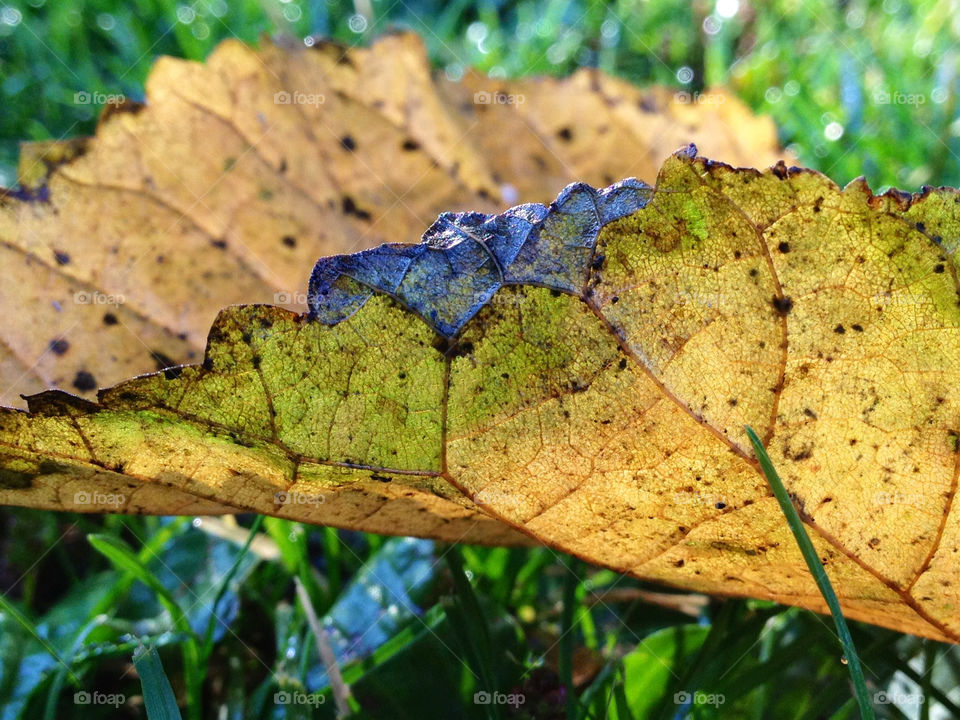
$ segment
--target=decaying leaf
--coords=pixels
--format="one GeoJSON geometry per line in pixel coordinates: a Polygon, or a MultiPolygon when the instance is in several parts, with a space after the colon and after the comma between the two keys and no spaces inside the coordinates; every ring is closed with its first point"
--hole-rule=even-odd
{"type": "Polygon", "coordinates": [[[304,310],[308,271],[318,256],[358,250],[385,242],[415,241],[440,211],[457,209],[491,211],[551,197],[575,179],[603,186],[630,174],[652,181],[661,161],[678,146],[697,141],[712,156],[734,163],[773,163],[779,155],[772,122],[755,118],[734,98],[718,90],[697,103],[664,89],[639,90],[599,72],[582,71],[570,79],[492,80],[469,73],[461,84],[433,77],[420,40],[408,34],[385,37],[369,49],[348,49],[329,43],[293,50],[267,45],[258,52],[231,40],[221,45],[205,64],[161,58],[146,84],[147,105],[126,103],[105,112],[94,139],[26,145],[20,168],[21,190],[0,192],[0,265],[19,280],[0,287],[0,306],[7,310],[0,334],[0,404],[20,404],[20,395],[58,386],[92,399],[97,389],[137,374],[200,358],[206,333],[218,309],[233,303],[267,302],[304,310]]]}
{"type": "Polygon", "coordinates": [[[54,390],[29,398],[30,413],[6,409],[0,415],[0,502],[53,509],[177,512],[176,506],[149,506],[150,488],[164,484],[205,501],[347,528],[494,543],[530,538],[622,572],[692,590],[765,598],[822,611],[825,607],[750,450],[743,426],[757,428],[799,508],[849,616],[935,639],[959,641],[960,525],[954,503],[960,459],[960,310],[955,252],[960,241],[960,193],[952,188],[874,196],[862,181],[841,190],[821,173],[778,165],[762,173],[697,158],[692,147],[666,160],[654,189],[630,179],[598,192],[583,184],[568,187],[550,207],[523,204],[500,215],[443,214],[417,245],[393,244],[317,262],[310,283],[310,316],[262,305],[223,309],[211,331],[204,363],[134,379],[102,393],[96,405],[54,390]],[[110,494],[131,498],[126,506],[105,507],[110,494]]]}

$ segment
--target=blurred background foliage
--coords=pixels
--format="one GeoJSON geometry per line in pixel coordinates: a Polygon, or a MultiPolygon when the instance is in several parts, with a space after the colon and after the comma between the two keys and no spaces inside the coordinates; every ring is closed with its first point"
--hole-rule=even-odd
{"type": "MultiPolygon", "coordinates": [[[[545,548],[523,550],[456,547],[305,526],[278,519],[226,521],[78,516],[3,509],[0,520],[0,720],[145,717],[144,696],[131,659],[141,645],[155,647],[187,718],[304,718],[336,716],[331,682],[294,584],[302,583],[352,693],[351,718],[431,718],[851,718],[857,715],[830,619],[764,602],[712,599],[671,591],[581,564],[545,548]],[[520,705],[476,703],[494,692],[525,698],[520,705]]],[[[409,28],[421,34],[438,69],[455,79],[470,65],[494,75],[565,74],[581,66],[597,66],[641,84],[660,83],[692,91],[728,84],[756,111],[773,115],[784,142],[801,160],[843,183],[864,173],[874,188],[960,183],[960,125],[956,108],[960,6],[945,0],[858,2],[810,0],[585,3],[548,0],[505,2],[200,0],[191,4],[162,0],[1,0],[0,5],[0,184],[14,184],[18,141],[91,134],[99,108],[75,102],[75,92],[118,94],[143,100],[143,83],[156,54],[201,60],[225,37],[254,42],[262,35],[331,35],[349,43],[363,43],[393,27],[409,28]]],[[[853,629],[880,718],[960,718],[960,654],[955,648],[855,623],[853,629]]]]}
{"type": "Polygon", "coordinates": [[[363,43],[391,27],[411,28],[424,37],[434,63],[454,79],[469,65],[495,75],[566,74],[581,66],[596,66],[640,84],[659,83],[693,90],[728,84],[756,111],[773,115],[783,139],[806,165],[822,170],[842,184],[863,173],[875,188],[894,186],[912,190],[925,183],[960,185],[960,128],[956,104],[960,65],[960,8],[955,0],[882,1],[774,0],[763,2],[728,0],[597,2],[554,0],[502,1],[374,0],[352,3],[335,0],[197,0],[191,4],[167,0],[80,0],[68,3],[49,0],[5,0],[0,6],[0,179],[11,184],[19,140],[57,138],[92,132],[98,108],[73,102],[76,91],[115,93],[142,100],[144,80],[157,53],[202,60],[219,41],[232,35],[253,43],[264,34],[302,38],[314,34],[332,36],[348,43],[363,43]]]}

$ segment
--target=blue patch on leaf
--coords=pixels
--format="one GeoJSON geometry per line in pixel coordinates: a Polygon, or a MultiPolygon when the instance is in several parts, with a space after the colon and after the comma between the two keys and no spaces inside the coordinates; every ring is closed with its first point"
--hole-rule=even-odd
{"type": "Polygon", "coordinates": [[[606,224],[643,208],[653,194],[652,187],[631,177],[600,191],[580,182],[568,186],[549,207],[539,204],[520,205],[495,216],[478,213],[443,213],[424,234],[420,244],[387,244],[358,253],[319,259],[311,275],[308,300],[312,317],[325,324],[335,324],[353,315],[375,293],[385,293],[421,316],[444,336],[453,337],[502,286],[512,284],[536,284],[578,295],[585,285],[600,229],[606,224]]]}

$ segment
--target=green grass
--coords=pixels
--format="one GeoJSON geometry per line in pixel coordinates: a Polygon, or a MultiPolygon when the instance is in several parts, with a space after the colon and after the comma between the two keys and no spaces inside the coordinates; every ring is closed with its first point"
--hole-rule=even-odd
{"type": "MultiPolygon", "coordinates": [[[[828,618],[760,601],[713,599],[687,614],[644,598],[657,587],[565,558],[545,548],[522,550],[459,547],[316,528],[280,520],[243,517],[231,540],[185,519],[76,516],[4,509],[0,522],[0,718],[140,718],[164,697],[163,675],[183,705],[183,717],[270,718],[335,717],[333,695],[294,581],[299,579],[329,635],[357,718],[769,718],[849,718],[858,716],[847,669],[828,618]],[[477,692],[525,699],[519,707],[473,703],[477,692]]],[[[959,23],[947,2],[826,3],[815,0],[744,5],[734,19],[709,19],[712,3],[452,2],[376,3],[362,33],[350,29],[354,6],[344,2],[198,2],[189,14],[175,2],[95,0],[73,3],[37,0],[0,4],[0,174],[11,184],[18,141],[91,133],[95,110],[73,102],[76,91],[141,95],[146,72],[158,52],[202,60],[219,40],[234,35],[253,43],[261,33],[326,34],[361,43],[394,24],[422,33],[434,62],[454,77],[468,64],[495,74],[563,73],[589,63],[641,83],[659,82],[693,89],[727,83],[756,110],[773,114],[783,139],[804,161],[843,182],[865,173],[874,187],[960,184],[956,103],[959,23]]],[[[874,705],[879,718],[960,718],[960,654],[955,648],[857,623],[849,625],[871,697],[901,701],[874,705]]]]}
{"type": "Polygon", "coordinates": [[[823,170],[842,184],[863,173],[875,188],[894,186],[912,190],[925,183],[960,185],[960,122],[957,115],[960,17],[947,0],[848,2],[777,0],[761,3],[740,2],[740,12],[727,19],[711,11],[713,3],[532,0],[509,2],[372,1],[371,14],[358,23],[354,4],[341,1],[209,0],[179,3],[166,0],[55,2],[51,0],[5,0],[0,17],[0,174],[12,183],[18,141],[90,133],[94,127],[96,108],[73,102],[76,91],[120,94],[141,100],[147,71],[157,53],[202,60],[221,39],[234,36],[253,43],[264,33],[301,37],[311,33],[331,35],[349,43],[362,43],[390,27],[411,27],[424,37],[434,62],[454,77],[469,65],[499,75],[561,74],[583,65],[595,65],[639,83],[662,83],[694,90],[717,84],[730,85],[754,110],[773,115],[784,141],[808,166],[823,170]]]}

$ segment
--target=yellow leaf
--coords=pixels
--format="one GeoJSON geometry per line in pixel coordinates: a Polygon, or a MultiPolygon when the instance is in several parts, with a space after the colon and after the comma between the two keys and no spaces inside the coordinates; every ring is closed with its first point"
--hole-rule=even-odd
{"type": "Polygon", "coordinates": [[[358,250],[385,242],[414,242],[440,211],[490,211],[553,197],[566,184],[579,179],[601,186],[628,174],[652,181],[659,163],[677,147],[696,140],[713,156],[735,163],[772,163],[779,155],[772,122],[752,117],[742,104],[718,90],[711,103],[693,102],[663,89],[639,90],[598,72],[582,72],[568,80],[493,80],[470,74],[460,84],[433,77],[421,41],[411,34],[389,35],[368,49],[347,49],[329,42],[293,51],[268,45],[256,51],[234,41],[223,42],[204,65],[163,57],[148,77],[146,105],[108,106],[93,139],[26,145],[20,166],[21,191],[0,191],[0,265],[19,282],[0,285],[0,307],[8,308],[0,335],[0,404],[19,405],[21,395],[57,386],[93,399],[96,391],[130,376],[201,358],[206,333],[218,309],[233,303],[266,302],[303,311],[308,271],[318,256],[358,250]]]}
{"type": "Polygon", "coordinates": [[[821,598],[753,455],[743,425],[757,427],[820,553],[847,616],[941,640],[960,640],[957,579],[960,562],[960,525],[954,503],[960,459],[960,296],[954,254],[960,241],[960,193],[951,189],[874,196],[862,181],[841,190],[823,175],[778,164],[767,171],[739,170],[695,156],[690,147],[666,160],[654,189],[632,179],[598,192],[583,184],[568,187],[551,207],[525,205],[495,216],[444,214],[417,245],[386,245],[360,254],[320,259],[310,280],[310,316],[266,306],[228,307],[213,324],[204,363],[138,378],[102,392],[97,405],[54,391],[29,398],[30,413],[5,409],[0,416],[0,502],[68,510],[174,512],[139,500],[154,486],[170,485],[180,496],[345,528],[489,543],[539,542],[637,577],[701,592],[757,597],[824,611],[821,598]],[[132,507],[106,507],[110,492],[136,501],[132,507]]]}

